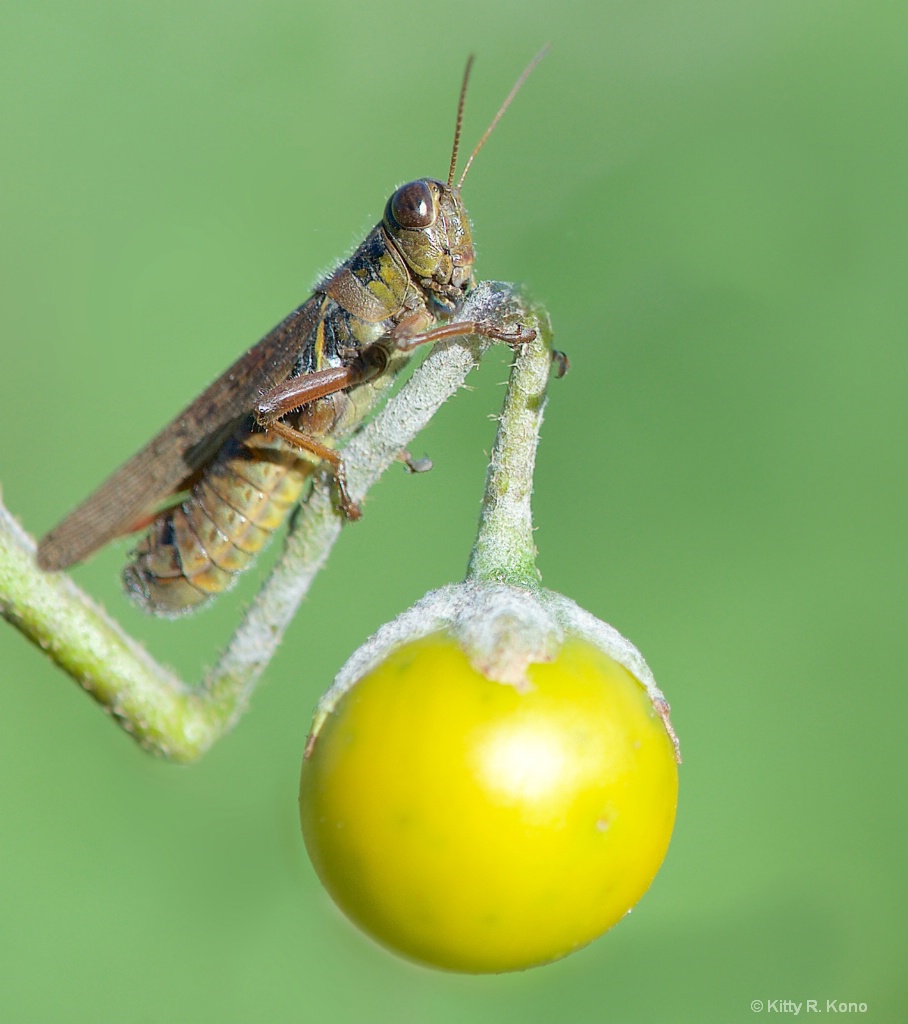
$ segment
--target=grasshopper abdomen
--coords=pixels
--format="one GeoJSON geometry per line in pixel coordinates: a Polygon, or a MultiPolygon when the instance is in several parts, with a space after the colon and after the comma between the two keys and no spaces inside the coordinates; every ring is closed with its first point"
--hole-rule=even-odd
{"type": "Polygon", "coordinates": [[[248,431],[230,440],[181,504],[160,514],[140,542],[123,572],[123,584],[133,600],[147,610],[162,616],[173,616],[196,609],[233,585],[240,573],[249,567],[297,502],[314,466],[282,439],[248,431]]]}

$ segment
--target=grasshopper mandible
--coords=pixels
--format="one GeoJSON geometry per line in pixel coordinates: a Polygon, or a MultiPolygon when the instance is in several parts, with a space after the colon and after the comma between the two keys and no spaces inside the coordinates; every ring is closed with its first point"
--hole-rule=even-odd
{"type": "Polygon", "coordinates": [[[471,154],[456,185],[454,181],[471,57],[467,63],[460,93],[448,181],[422,178],[400,186],[389,198],[382,219],[353,254],[315,288],[314,294],[229,368],[143,449],[130,459],[39,543],[37,559],[42,570],[61,570],[85,558],[112,539],[147,528],[123,573],[124,587],[137,604],[155,615],[174,616],[196,609],[233,584],[238,574],[248,567],[297,502],[308,478],[324,462],[334,471],[341,509],[350,520],[361,513],[347,493],[343,458],[334,447],[360,424],[417,347],[449,337],[478,334],[520,346],[536,336],[527,328],[506,331],[490,322],[456,319],[474,282],[474,254],[469,221],[460,191],[473,160],[528,76],[545,53],[544,48],[524,70],[471,154]]]}

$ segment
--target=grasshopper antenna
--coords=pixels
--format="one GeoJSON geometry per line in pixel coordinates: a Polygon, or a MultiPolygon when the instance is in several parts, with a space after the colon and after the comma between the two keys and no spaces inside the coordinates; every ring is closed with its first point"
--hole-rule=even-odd
{"type": "MultiPolygon", "coordinates": [[[[458,190],[462,188],[468,172],[473,161],[497,125],[499,121],[528,77],[547,53],[551,46],[547,43],[533,58],[516,81],[513,87],[477,144],[467,161],[462,174],[456,186],[458,190]]],[[[464,83],[458,115],[457,132],[459,137],[461,116],[466,86],[466,73],[464,83]]],[[[452,158],[452,172],[449,178],[449,186],[453,178],[453,172],[454,162],[452,158]]],[[[455,136],[455,156],[459,138],[455,136]]],[[[467,65],[467,75],[472,61],[472,56],[467,65]]]]}
{"type": "Polygon", "coordinates": [[[447,181],[447,185],[450,189],[453,184],[460,141],[466,93],[469,77],[475,56],[471,54],[468,58],[465,69],[459,99],[450,167],[447,181]]]}

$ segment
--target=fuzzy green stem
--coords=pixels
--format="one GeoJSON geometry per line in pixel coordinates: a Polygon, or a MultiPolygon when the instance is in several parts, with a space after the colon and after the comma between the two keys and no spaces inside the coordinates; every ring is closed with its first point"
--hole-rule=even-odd
{"type": "Polygon", "coordinates": [[[537,338],[519,352],[512,367],[497,434],[488,469],[481,509],[479,528],[468,566],[467,581],[504,583],[530,589],[539,588],[539,575],[535,562],[531,502],[535,457],[544,410],[546,388],[552,365],[551,324],[543,307],[528,307],[523,323],[537,331],[537,338]]]}
{"type": "MultiPolygon", "coordinates": [[[[333,506],[327,481],[322,480],[301,508],[279,559],[219,660],[198,685],[188,685],[159,665],[64,574],[45,574],[35,566],[35,544],[0,503],[0,613],[72,677],[144,748],[181,763],[195,761],[237,722],[248,705],[257,684],[314,577],[323,565],[345,522],[333,506]]],[[[396,396],[345,448],[349,491],[357,502],[408,445],[445,400],[457,390],[489,344],[481,338],[464,338],[436,346],[396,396]]],[[[508,325],[527,321],[524,305],[516,299],[511,286],[485,282],[470,295],[463,317],[508,325]]]]}

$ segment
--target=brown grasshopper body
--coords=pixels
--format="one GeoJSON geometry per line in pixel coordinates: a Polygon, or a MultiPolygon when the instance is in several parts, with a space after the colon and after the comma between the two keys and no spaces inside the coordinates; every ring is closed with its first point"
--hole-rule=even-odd
{"type": "Polygon", "coordinates": [[[469,219],[459,194],[470,163],[542,53],[524,72],[474,151],[456,187],[453,183],[469,62],[464,78],[448,181],[421,178],[399,187],[388,200],[382,220],[352,255],[315,288],[315,293],[226,371],[181,414],[40,542],[37,563],[46,570],[60,570],[81,560],[112,539],[151,524],[123,573],[127,591],[146,611],[170,617],[195,609],[229,587],[252,561],[300,497],[306,482],[323,462],[333,468],[343,510],[350,519],[360,515],[347,493],[343,461],[335,447],[362,422],[419,344],[474,332],[517,345],[533,339],[530,330],[505,331],[491,323],[457,319],[472,284],[474,255],[469,219]]]}

